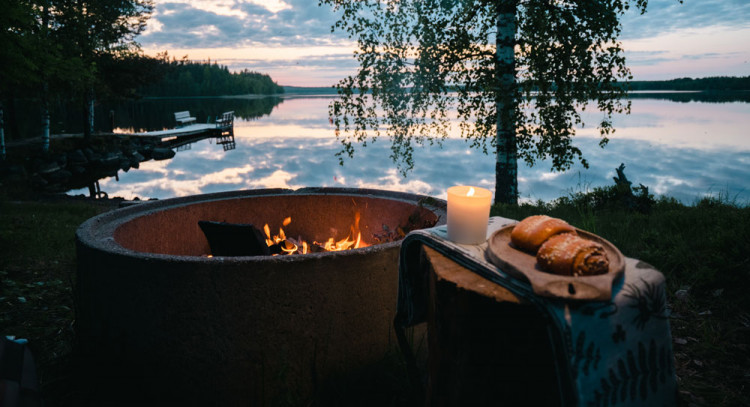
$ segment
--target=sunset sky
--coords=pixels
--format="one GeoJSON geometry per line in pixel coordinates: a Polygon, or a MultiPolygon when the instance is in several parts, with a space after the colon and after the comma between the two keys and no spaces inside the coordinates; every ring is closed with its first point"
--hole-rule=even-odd
{"type": "MultiPolygon", "coordinates": [[[[269,74],[279,85],[298,86],[330,86],[357,69],[353,55],[354,45],[343,32],[329,30],[338,17],[328,6],[318,6],[317,0],[155,0],[155,9],[146,32],[137,39],[149,56],[164,51],[179,58],[185,55],[192,60],[211,60],[227,66],[233,71],[246,69],[269,74]]],[[[676,0],[650,0],[647,14],[641,15],[633,10],[625,14],[621,38],[635,80],[671,79],[679,77],[750,76],[750,0],[685,0],[682,5],[676,0]]]]}

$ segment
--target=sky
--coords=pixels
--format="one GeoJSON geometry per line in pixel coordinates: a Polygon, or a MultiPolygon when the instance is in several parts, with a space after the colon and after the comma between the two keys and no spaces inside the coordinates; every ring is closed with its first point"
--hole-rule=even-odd
{"type": "MultiPolygon", "coordinates": [[[[227,66],[231,71],[248,70],[269,74],[277,84],[288,86],[331,86],[356,71],[357,63],[353,56],[356,45],[341,31],[330,32],[338,16],[328,5],[318,5],[318,0],[154,0],[155,8],[146,31],[136,39],[149,56],[165,51],[179,59],[186,55],[191,60],[211,60],[227,66]]],[[[632,9],[623,16],[623,31],[620,37],[635,80],[659,80],[683,77],[730,76],[750,76],[750,0],[686,0],[681,4],[676,0],[650,0],[647,13],[642,15],[632,9]]]]}

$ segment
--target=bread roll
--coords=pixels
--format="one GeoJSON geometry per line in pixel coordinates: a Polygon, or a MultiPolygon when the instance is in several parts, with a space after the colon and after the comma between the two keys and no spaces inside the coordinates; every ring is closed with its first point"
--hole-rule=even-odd
{"type": "Polygon", "coordinates": [[[552,236],[561,233],[571,233],[575,234],[575,228],[570,225],[566,222],[560,219],[554,218],[544,215],[534,215],[524,219],[514,227],[511,233],[511,241],[513,245],[522,250],[535,254],[541,245],[552,236]]]}
{"type": "Polygon", "coordinates": [[[543,270],[554,274],[570,276],[587,276],[607,273],[609,269],[609,260],[603,246],[598,243],[570,233],[554,235],[540,246],[536,257],[538,264],[543,270]]]}

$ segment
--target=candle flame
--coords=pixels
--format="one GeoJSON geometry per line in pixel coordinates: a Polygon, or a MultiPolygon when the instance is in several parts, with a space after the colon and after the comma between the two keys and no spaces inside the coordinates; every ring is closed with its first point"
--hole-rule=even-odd
{"type": "Polygon", "coordinates": [[[474,196],[475,192],[474,188],[472,187],[471,186],[466,196],[474,196]]]}

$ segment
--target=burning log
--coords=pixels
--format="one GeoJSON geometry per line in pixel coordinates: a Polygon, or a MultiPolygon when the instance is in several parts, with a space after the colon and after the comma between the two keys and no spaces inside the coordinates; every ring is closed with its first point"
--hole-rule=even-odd
{"type": "Polygon", "coordinates": [[[198,224],[208,241],[213,256],[249,256],[270,255],[271,252],[267,244],[263,233],[252,224],[235,224],[222,222],[208,221],[199,221],[198,224]]]}
{"type": "MultiPolygon", "coordinates": [[[[266,237],[266,242],[270,249],[272,255],[284,254],[285,255],[332,251],[339,251],[352,249],[369,246],[361,240],[361,233],[359,229],[360,214],[356,212],[354,224],[351,227],[350,235],[344,239],[336,241],[334,237],[330,237],[324,242],[313,241],[313,244],[308,244],[301,236],[296,239],[287,237],[283,229],[279,227],[279,233],[272,236],[268,224],[264,225],[264,230],[266,237]]],[[[291,217],[286,217],[282,223],[284,227],[291,223],[291,217]]]]}
{"type": "MultiPolygon", "coordinates": [[[[209,243],[212,256],[260,256],[302,254],[330,251],[338,251],[368,246],[361,239],[361,233],[359,229],[359,212],[355,216],[355,222],[351,227],[351,233],[347,238],[337,241],[332,237],[323,243],[315,241],[310,245],[300,236],[296,239],[287,237],[283,229],[279,227],[279,233],[272,236],[268,224],[265,224],[262,232],[252,224],[238,224],[210,221],[198,221],[199,225],[209,243]]],[[[286,217],[283,222],[283,226],[288,226],[291,222],[291,217],[286,217]]]]}

